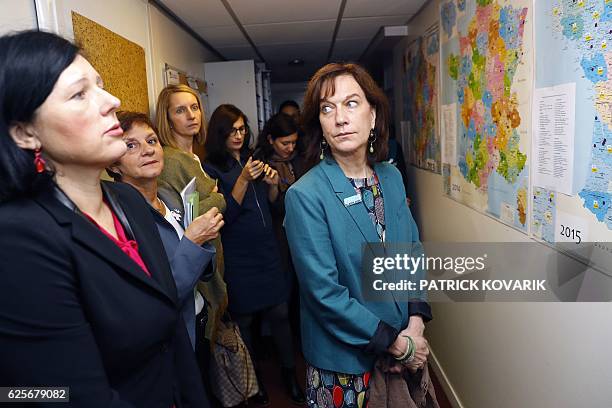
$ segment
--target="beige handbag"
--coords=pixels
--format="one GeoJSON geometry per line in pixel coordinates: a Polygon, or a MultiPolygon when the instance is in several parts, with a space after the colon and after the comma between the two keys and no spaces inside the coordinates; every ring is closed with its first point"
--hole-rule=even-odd
{"type": "Polygon", "coordinates": [[[259,391],[253,363],[241,336],[237,324],[231,321],[224,322],[220,321],[217,336],[212,352],[211,367],[211,381],[214,394],[224,407],[232,407],[244,402],[259,391]]]}

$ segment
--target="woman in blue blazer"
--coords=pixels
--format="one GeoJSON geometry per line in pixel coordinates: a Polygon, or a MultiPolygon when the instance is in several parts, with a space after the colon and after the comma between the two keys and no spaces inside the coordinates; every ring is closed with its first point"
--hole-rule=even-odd
{"type": "Polygon", "coordinates": [[[388,132],[388,109],[384,94],[364,69],[355,64],[327,64],[313,76],[307,88],[302,119],[306,135],[310,143],[308,158],[317,164],[287,191],[285,226],[300,286],[303,351],[308,364],[307,381],[307,399],[310,407],[365,406],[368,399],[369,376],[377,357],[387,355],[395,357],[397,362],[392,368],[396,373],[406,369],[417,370],[427,362],[428,346],[423,334],[424,322],[432,318],[429,306],[426,302],[404,302],[389,294],[386,302],[372,302],[364,297],[362,285],[362,245],[366,243],[403,243],[419,241],[418,230],[407,206],[401,176],[393,166],[385,163],[388,132]]]}
{"type": "Polygon", "coordinates": [[[69,387],[69,407],[204,407],[208,405],[185,325],[179,314],[177,291],[163,245],[146,202],[136,190],[125,184],[100,182],[100,173],[127,151],[116,116],[119,100],[105,91],[100,77],[74,45],[54,34],[32,31],[0,37],[0,255],[0,385],[7,387],[69,387]]]}

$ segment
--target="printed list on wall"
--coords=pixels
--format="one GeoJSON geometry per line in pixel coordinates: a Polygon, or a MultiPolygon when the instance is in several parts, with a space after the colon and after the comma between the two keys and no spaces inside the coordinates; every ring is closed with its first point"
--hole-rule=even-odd
{"type": "MultiPolygon", "coordinates": [[[[553,144],[549,150],[549,157],[562,156],[565,150],[571,151],[570,163],[550,168],[552,172],[549,178],[566,178],[564,182],[534,182],[532,231],[535,238],[549,243],[568,242],[612,242],[612,72],[612,2],[597,0],[537,0],[536,5],[536,58],[535,83],[536,93],[550,96],[551,104],[561,95],[567,95],[569,103],[575,106],[575,112],[568,113],[572,120],[567,123],[568,129],[552,137],[553,144]],[[569,174],[562,173],[569,168],[573,168],[569,174]]],[[[543,142],[537,138],[533,148],[542,150],[543,142]]],[[[536,102],[534,109],[545,106],[536,102]]],[[[561,161],[557,158],[552,165],[561,161]]]]}

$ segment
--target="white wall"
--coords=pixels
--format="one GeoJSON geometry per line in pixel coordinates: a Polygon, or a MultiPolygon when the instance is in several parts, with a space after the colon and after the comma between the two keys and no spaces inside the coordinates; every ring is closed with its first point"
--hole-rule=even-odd
{"type": "MultiPolygon", "coordinates": [[[[608,303],[439,303],[433,304],[434,319],[428,326],[426,333],[437,363],[450,388],[447,393],[452,400],[453,389],[459,405],[468,408],[553,408],[588,407],[607,408],[612,406],[612,371],[608,367],[612,357],[612,327],[609,323],[612,312],[612,304],[608,303]]],[[[415,216],[424,241],[464,241],[501,242],[520,241],[531,242],[527,236],[444,196],[441,176],[408,166],[415,216]]],[[[395,113],[396,129],[400,128],[403,92],[401,80],[401,64],[403,52],[407,44],[403,42],[394,49],[394,69],[396,109],[395,113]]],[[[432,0],[410,25],[422,32],[438,19],[439,0],[432,0]]],[[[541,272],[536,264],[534,274],[541,272]]],[[[549,248],[542,246],[543,252],[549,248]]]]}
{"type": "Polygon", "coordinates": [[[68,39],[73,40],[74,36],[71,13],[73,11],[103,26],[117,34],[141,46],[145,51],[145,58],[147,58],[147,78],[149,105],[155,96],[152,84],[152,76],[150,60],[151,51],[150,46],[147,12],[148,6],[146,0],[107,0],[103,2],[92,0],[37,0],[37,6],[38,20],[41,28],[56,32],[68,39]]]}
{"type": "MultiPolygon", "coordinates": [[[[204,80],[204,63],[208,62],[219,61],[218,57],[203,46],[180,27],[163,15],[158,9],[153,6],[149,6],[149,16],[150,34],[152,49],[152,58],[151,65],[154,71],[153,86],[155,98],[164,87],[163,71],[165,62],[176,68],[190,75],[204,80]]],[[[155,111],[152,107],[151,112],[155,111]]]]}
{"type": "Polygon", "coordinates": [[[24,0],[20,1],[10,0],[0,0],[0,35],[13,31],[29,29],[33,29],[37,27],[36,14],[34,0],[24,0]]]}
{"type": "Polygon", "coordinates": [[[110,30],[143,47],[147,61],[147,80],[150,111],[154,113],[156,99],[163,86],[163,65],[167,63],[189,74],[204,79],[203,62],[218,60],[215,56],[192,37],[145,0],[107,0],[103,2],[95,0],[37,0],[38,21],[42,27],[59,33],[69,39],[73,39],[71,12],[72,10],[102,25],[110,30]]]}

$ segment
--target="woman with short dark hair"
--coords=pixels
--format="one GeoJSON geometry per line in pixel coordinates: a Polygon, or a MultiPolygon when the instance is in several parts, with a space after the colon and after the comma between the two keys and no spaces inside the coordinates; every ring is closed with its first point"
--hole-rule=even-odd
{"type": "Polygon", "coordinates": [[[270,164],[279,174],[279,197],[270,207],[274,230],[280,250],[283,268],[291,279],[291,293],[289,301],[290,318],[294,331],[299,332],[299,298],[296,278],[290,255],[286,236],[283,224],[285,216],[285,210],[284,201],[286,192],[301,175],[301,162],[298,157],[297,146],[299,142],[298,127],[292,117],[283,113],[279,113],[272,116],[267,122],[259,135],[256,151],[260,151],[264,161],[270,164]]]}
{"type": "Polygon", "coordinates": [[[300,106],[296,101],[292,100],[285,100],[280,104],[279,109],[279,113],[283,113],[291,117],[298,123],[300,116],[300,106]]]}
{"type": "MultiPolygon", "coordinates": [[[[164,154],[153,124],[145,113],[121,111],[117,115],[124,133],[123,138],[128,148],[128,152],[106,170],[117,181],[129,184],[138,190],[148,202],[167,254],[175,280],[182,314],[194,349],[196,342],[196,315],[201,313],[206,304],[205,300],[196,288],[200,281],[208,281],[213,273],[205,273],[207,265],[214,259],[215,249],[210,242],[217,238],[223,225],[222,215],[215,206],[203,214],[195,217],[190,225],[186,223],[185,204],[179,192],[164,184],[159,185],[158,178],[164,166],[164,154]]],[[[208,374],[203,379],[208,380],[208,374]]]]}
{"type": "Polygon", "coordinates": [[[74,45],[54,34],[29,31],[0,37],[0,231],[0,347],[0,385],[5,386],[68,386],[70,405],[93,407],[161,407],[208,406],[184,323],[177,313],[177,293],[160,237],[142,196],[130,186],[100,181],[101,172],[127,152],[116,114],[120,101],[104,90],[102,79],[74,45]]]}

